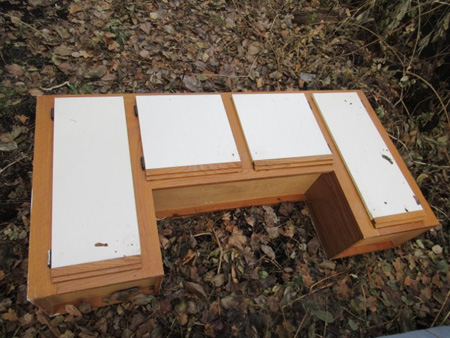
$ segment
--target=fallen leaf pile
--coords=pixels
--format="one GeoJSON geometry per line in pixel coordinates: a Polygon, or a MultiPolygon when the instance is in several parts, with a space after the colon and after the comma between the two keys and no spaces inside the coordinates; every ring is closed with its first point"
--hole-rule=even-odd
{"type": "Polygon", "coordinates": [[[448,1],[303,1],[231,1],[219,0],[197,1],[110,1],[0,0],[0,189],[0,336],[11,337],[217,337],[367,337],[450,324],[449,221],[450,208],[449,155],[449,31],[450,7],[448,1]],[[118,293],[110,297],[125,302],[97,309],[84,302],[80,307],[67,306],[67,314],[48,317],[26,300],[29,228],[34,130],[35,97],[46,94],[83,94],[171,92],[280,91],[313,89],[363,89],[440,221],[440,226],[395,249],[332,261],[325,258],[305,205],[293,203],[237,209],[192,217],[160,220],[158,225],[165,272],[161,295],[153,296],[118,293]]]}

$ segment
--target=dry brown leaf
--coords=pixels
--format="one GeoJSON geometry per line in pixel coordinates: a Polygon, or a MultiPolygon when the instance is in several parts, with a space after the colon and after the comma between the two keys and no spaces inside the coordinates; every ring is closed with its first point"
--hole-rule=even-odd
{"type": "Polygon", "coordinates": [[[115,51],[120,50],[120,44],[114,40],[110,41],[112,42],[109,42],[108,46],[108,50],[112,51],[113,50],[115,51]]]}
{"type": "Polygon", "coordinates": [[[231,235],[228,240],[228,245],[234,247],[239,248],[237,249],[243,250],[243,246],[247,243],[247,237],[243,235],[243,232],[237,228],[235,227],[231,235]]]}
{"type": "Polygon", "coordinates": [[[139,54],[142,58],[149,59],[150,57],[150,52],[147,50],[141,50],[139,53],[139,54]]]}
{"type": "Polygon", "coordinates": [[[73,53],[73,49],[70,47],[63,45],[62,45],[54,48],[54,53],[61,56],[68,56],[72,54],[73,53]]]}
{"type": "Polygon", "coordinates": [[[348,277],[344,277],[338,284],[338,288],[337,290],[338,298],[343,300],[347,300],[351,296],[352,290],[349,288],[348,283],[348,277]]]}
{"type": "Polygon", "coordinates": [[[184,281],[184,286],[187,291],[197,295],[207,300],[208,298],[202,285],[197,283],[184,281]]]}
{"type": "Polygon", "coordinates": [[[161,247],[165,250],[167,250],[170,246],[170,241],[165,237],[161,234],[159,234],[159,240],[161,247]]]}
{"type": "Polygon", "coordinates": [[[255,224],[255,219],[253,215],[253,214],[248,215],[246,214],[245,213],[245,217],[247,224],[251,226],[252,228],[255,224]]]}
{"type": "Polygon", "coordinates": [[[224,274],[217,274],[219,275],[215,275],[211,280],[212,284],[213,282],[215,286],[218,287],[222,286],[225,282],[225,278],[224,274]]]}
{"type": "Polygon", "coordinates": [[[249,54],[252,55],[257,55],[260,51],[260,44],[257,42],[253,42],[249,45],[248,50],[249,54]]]}
{"type": "Polygon", "coordinates": [[[183,82],[187,89],[188,89],[193,92],[196,92],[201,90],[201,84],[200,82],[195,75],[185,75],[183,78],[183,82]]]}
{"type": "Polygon", "coordinates": [[[189,249],[188,253],[185,256],[183,260],[183,263],[181,264],[185,265],[187,264],[197,256],[195,251],[194,251],[190,249],[189,249]]]}
{"type": "Polygon", "coordinates": [[[274,239],[279,237],[280,234],[279,227],[267,227],[266,230],[268,234],[270,239],[274,239]]]}
{"type": "Polygon", "coordinates": [[[313,255],[317,254],[317,252],[320,246],[320,243],[317,237],[313,237],[308,243],[307,245],[308,251],[311,255],[313,255]]]}
{"type": "Polygon", "coordinates": [[[188,320],[188,315],[185,313],[182,313],[178,314],[178,319],[177,319],[179,324],[183,326],[187,324],[188,320]]]}
{"type": "Polygon", "coordinates": [[[273,208],[269,206],[263,206],[264,212],[264,216],[267,227],[274,227],[279,221],[279,220],[273,208]]]}
{"type": "Polygon", "coordinates": [[[33,88],[29,90],[29,94],[35,97],[40,96],[44,94],[43,91],[37,88],[33,88]]]}
{"type": "Polygon", "coordinates": [[[1,317],[4,321],[5,320],[9,321],[14,322],[18,321],[19,317],[18,319],[17,313],[14,310],[10,308],[9,310],[8,308],[8,312],[2,314],[1,317]]]}
{"type": "Polygon", "coordinates": [[[257,87],[257,88],[261,88],[264,84],[264,79],[260,77],[261,78],[258,78],[256,83],[257,87]]]}
{"type": "Polygon", "coordinates": [[[70,314],[76,320],[78,320],[82,318],[82,314],[78,309],[78,308],[71,304],[67,304],[65,307],[66,312],[70,314]]]}
{"type": "Polygon", "coordinates": [[[429,301],[432,297],[432,291],[430,286],[426,286],[424,289],[420,290],[420,294],[421,294],[423,300],[429,301]]]}
{"type": "Polygon", "coordinates": [[[79,13],[77,12],[83,11],[83,7],[82,7],[79,5],[75,3],[71,3],[69,7],[69,13],[72,14],[79,13]]]}
{"type": "Polygon", "coordinates": [[[266,245],[261,245],[261,249],[266,255],[272,259],[275,259],[275,253],[271,247],[266,245]]]}
{"type": "Polygon", "coordinates": [[[236,273],[235,265],[234,262],[231,266],[231,276],[233,283],[237,284],[239,282],[237,278],[236,273]]]}
{"type": "Polygon", "coordinates": [[[19,319],[21,327],[26,326],[27,326],[31,324],[34,320],[34,314],[32,313],[26,313],[19,319]]]}
{"type": "Polygon", "coordinates": [[[7,72],[9,74],[15,77],[17,77],[23,75],[25,71],[22,67],[16,64],[12,64],[10,65],[5,65],[5,69],[7,72]]]}

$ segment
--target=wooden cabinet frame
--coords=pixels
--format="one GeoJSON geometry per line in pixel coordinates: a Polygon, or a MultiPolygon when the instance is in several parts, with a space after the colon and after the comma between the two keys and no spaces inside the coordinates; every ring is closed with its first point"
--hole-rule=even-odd
{"type": "Polygon", "coordinates": [[[273,161],[253,164],[232,98],[232,93],[220,93],[241,160],[241,169],[223,172],[203,170],[195,174],[160,170],[156,178],[150,177],[141,167],[142,147],[140,138],[139,119],[134,113],[137,95],[165,95],[161,94],[130,94],[116,95],[124,98],[141,245],[141,256],[86,264],[64,268],[50,269],[47,264],[47,254],[51,244],[51,208],[53,123],[50,114],[56,96],[43,96],[38,98],[37,105],[32,207],[29,258],[29,274],[28,299],[49,313],[64,312],[64,305],[68,303],[77,304],[87,300],[95,306],[110,304],[104,300],[113,293],[124,289],[135,288],[137,292],[159,293],[163,270],[156,223],[157,217],[171,217],[253,205],[275,204],[284,201],[306,201],[310,207],[314,225],[326,255],[331,259],[394,247],[426,231],[439,223],[362,91],[356,91],[363,103],[373,122],[399,166],[404,176],[423,207],[424,212],[396,215],[375,224],[370,218],[367,211],[319,112],[310,91],[305,94],[322,133],[332,152],[331,156],[316,158],[273,161]]]}

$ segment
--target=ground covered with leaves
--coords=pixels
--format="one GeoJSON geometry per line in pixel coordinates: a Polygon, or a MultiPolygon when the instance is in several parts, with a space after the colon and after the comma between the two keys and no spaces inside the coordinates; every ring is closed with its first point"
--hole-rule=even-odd
{"type": "Polygon", "coordinates": [[[170,336],[331,337],[367,337],[450,324],[449,274],[449,168],[450,41],[449,36],[450,5],[448,1],[405,0],[396,2],[385,0],[286,1],[270,0],[241,1],[209,0],[123,1],[11,0],[0,3],[0,336],[11,337],[166,337],[170,336]],[[93,309],[87,304],[69,310],[69,314],[49,318],[26,301],[28,240],[33,150],[35,97],[44,94],[74,94],[144,92],[196,92],[305,90],[309,89],[362,89],[367,95],[441,223],[437,228],[395,249],[332,261],[326,259],[316,237],[306,206],[299,203],[231,210],[189,218],[160,220],[159,227],[165,272],[161,295],[156,296],[138,296],[119,305],[93,309]]]}

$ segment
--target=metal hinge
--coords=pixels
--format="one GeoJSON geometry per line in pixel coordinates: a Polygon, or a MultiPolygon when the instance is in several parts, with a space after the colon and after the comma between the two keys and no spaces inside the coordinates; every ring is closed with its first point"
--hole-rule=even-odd
{"type": "Polygon", "coordinates": [[[138,116],[138,109],[136,104],[134,107],[134,113],[137,118],[138,116]]]}
{"type": "Polygon", "coordinates": [[[54,108],[51,108],[51,119],[54,120],[54,108]]]}
{"type": "Polygon", "coordinates": [[[48,250],[47,255],[47,263],[48,267],[51,267],[51,250],[48,250]]]}
{"type": "Polygon", "coordinates": [[[144,172],[146,170],[144,157],[141,157],[141,167],[144,172]]]}

